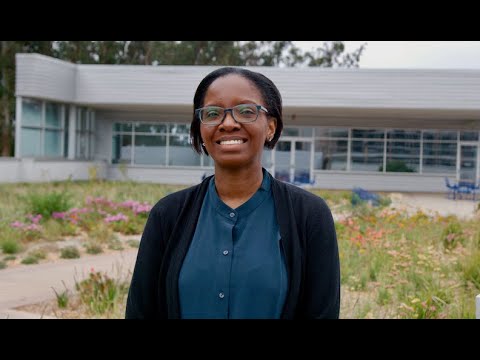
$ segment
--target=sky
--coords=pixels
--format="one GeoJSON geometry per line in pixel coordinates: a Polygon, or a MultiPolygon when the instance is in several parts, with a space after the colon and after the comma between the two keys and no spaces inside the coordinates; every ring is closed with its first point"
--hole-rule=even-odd
{"type": "MultiPolygon", "coordinates": [[[[365,43],[367,44],[359,63],[359,68],[399,68],[440,69],[480,69],[480,41],[345,41],[346,51],[351,53],[365,43]]],[[[322,47],[323,41],[295,41],[294,44],[305,51],[311,51],[318,47],[322,47]]]]}

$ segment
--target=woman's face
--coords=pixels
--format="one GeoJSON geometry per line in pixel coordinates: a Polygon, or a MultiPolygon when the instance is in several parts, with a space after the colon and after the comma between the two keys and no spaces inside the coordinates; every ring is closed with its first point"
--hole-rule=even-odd
{"type": "MultiPolygon", "coordinates": [[[[222,123],[214,126],[209,126],[202,123],[200,127],[201,136],[207,150],[214,160],[217,166],[236,168],[254,165],[261,166],[261,161],[264,144],[266,140],[271,138],[275,134],[276,120],[268,116],[264,111],[260,111],[257,120],[249,123],[237,123],[229,111],[222,123]],[[233,142],[228,140],[237,140],[233,142]]],[[[265,106],[264,100],[260,92],[253,83],[243,77],[236,74],[231,74],[216,79],[209,87],[205,95],[203,107],[210,106],[217,106],[225,108],[230,108],[240,104],[255,104],[265,106]]]]}

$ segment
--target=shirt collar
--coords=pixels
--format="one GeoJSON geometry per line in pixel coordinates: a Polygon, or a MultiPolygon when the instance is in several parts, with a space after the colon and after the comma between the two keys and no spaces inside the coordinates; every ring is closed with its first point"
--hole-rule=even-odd
{"type": "Polygon", "coordinates": [[[247,215],[258,207],[270,195],[271,185],[270,177],[264,168],[262,168],[263,178],[262,182],[258,190],[253,195],[251,198],[237,208],[233,209],[227,205],[219,198],[215,185],[215,176],[212,177],[209,184],[208,193],[209,200],[214,208],[223,216],[231,220],[235,220],[239,217],[242,217],[247,215]],[[231,215],[233,213],[233,218],[231,215]]]}

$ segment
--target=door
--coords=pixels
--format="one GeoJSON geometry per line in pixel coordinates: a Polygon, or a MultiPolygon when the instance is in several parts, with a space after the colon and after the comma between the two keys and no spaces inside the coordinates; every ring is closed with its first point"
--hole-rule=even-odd
{"type": "Polygon", "coordinates": [[[312,141],[298,140],[280,140],[275,147],[275,177],[280,180],[292,183],[306,184],[311,182],[312,146],[312,141]]]}
{"type": "Polygon", "coordinates": [[[460,144],[459,159],[459,181],[465,181],[475,183],[478,176],[477,166],[478,162],[478,145],[474,144],[460,144]]]}

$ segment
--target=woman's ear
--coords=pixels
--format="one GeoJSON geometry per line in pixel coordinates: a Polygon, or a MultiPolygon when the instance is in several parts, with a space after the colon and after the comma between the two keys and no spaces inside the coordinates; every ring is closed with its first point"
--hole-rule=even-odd
{"type": "Polygon", "coordinates": [[[277,124],[277,119],[272,117],[269,117],[267,121],[268,121],[267,125],[268,127],[267,136],[267,140],[270,141],[272,140],[275,135],[277,124]]]}

